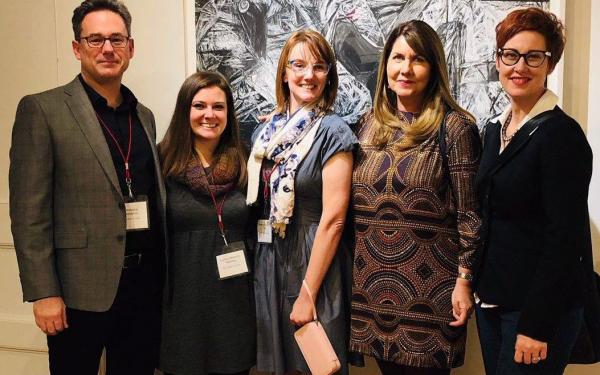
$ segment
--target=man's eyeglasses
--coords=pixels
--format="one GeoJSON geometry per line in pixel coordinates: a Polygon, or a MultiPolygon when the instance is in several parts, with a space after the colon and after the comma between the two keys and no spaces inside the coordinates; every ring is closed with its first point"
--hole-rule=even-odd
{"type": "Polygon", "coordinates": [[[93,35],[85,37],[80,37],[79,40],[85,40],[90,47],[95,48],[99,48],[103,47],[106,41],[108,40],[113,48],[122,48],[126,47],[130,38],[126,36],[120,35],[113,35],[109,37],[105,37],[100,35],[93,35]]]}
{"type": "Polygon", "coordinates": [[[295,59],[297,60],[291,60],[288,62],[288,66],[294,73],[299,74],[304,74],[308,72],[308,70],[312,68],[313,73],[316,75],[326,75],[330,69],[330,65],[327,63],[321,63],[309,64],[302,60],[295,59]]]}
{"type": "Polygon", "coordinates": [[[537,67],[541,66],[547,57],[551,57],[551,52],[545,51],[533,50],[523,54],[519,53],[517,50],[509,48],[498,48],[497,53],[503,63],[508,66],[512,66],[517,64],[521,57],[523,57],[527,65],[531,67],[537,67]]]}

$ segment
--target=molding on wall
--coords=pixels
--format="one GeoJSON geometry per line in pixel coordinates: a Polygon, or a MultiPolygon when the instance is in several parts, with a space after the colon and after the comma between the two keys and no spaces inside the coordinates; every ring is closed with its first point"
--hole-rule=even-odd
{"type": "Polygon", "coordinates": [[[184,29],[185,69],[186,77],[196,72],[197,70],[196,43],[195,7],[195,1],[191,0],[184,0],[183,5],[184,29]]]}
{"type": "Polygon", "coordinates": [[[25,348],[21,348],[8,346],[0,345],[0,352],[16,352],[20,353],[29,354],[48,355],[48,351],[46,350],[31,349],[25,348]]]}
{"type": "Polygon", "coordinates": [[[47,353],[47,346],[45,336],[36,325],[32,316],[19,315],[0,313],[0,331],[3,335],[0,335],[0,351],[5,351],[29,353],[43,354],[47,353]]]}
{"type": "MultiPolygon", "coordinates": [[[[564,80],[565,60],[565,56],[563,56],[560,60],[555,67],[553,72],[548,77],[548,87],[558,95],[559,101],[558,106],[563,107],[564,80]]],[[[549,6],[549,10],[558,16],[562,20],[566,23],[566,0],[551,0],[549,6]]]]}
{"type": "Polygon", "coordinates": [[[4,242],[0,242],[0,251],[11,251],[11,252],[15,251],[14,244],[12,243],[4,242]]]}

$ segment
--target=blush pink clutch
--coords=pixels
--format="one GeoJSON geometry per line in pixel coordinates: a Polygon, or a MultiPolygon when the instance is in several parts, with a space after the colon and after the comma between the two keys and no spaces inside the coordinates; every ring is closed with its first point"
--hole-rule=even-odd
{"type": "MultiPolygon", "coordinates": [[[[310,370],[313,375],[329,375],[334,373],[341,368],[339,360],[322,326],[317,318],[316,306],[313,303],[313,314],[314,320],[306,324],[296,331],[294,335],[296,341],[310,370]]],[[[315,301],[312,297],[312,293],[305,280],[303,280],[303,286],[307,291],[311,301],[315,301]]]]}

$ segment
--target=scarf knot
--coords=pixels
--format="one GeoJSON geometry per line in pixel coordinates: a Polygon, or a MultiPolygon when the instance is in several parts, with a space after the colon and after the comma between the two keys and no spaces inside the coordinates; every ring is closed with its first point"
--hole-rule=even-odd
{"type": "Polygon", "coordinates": [[[256,139],[248,163],[248,182],[247,205],[255,202],[257,198],[261,166],[263,159],[275,161],[275,166],[269,180],[270,204],[269,220],[275,232],[281,237],[285,237],[285,229],[293,213],[294,201],[295,194],[294,189],[295,178],[300,164],[311,148],[317,131],[323,118],[323,113],[314,108],[307,108],[303,107],[290,116],[285,113],[275,114],[261,130],[256,139]]]}

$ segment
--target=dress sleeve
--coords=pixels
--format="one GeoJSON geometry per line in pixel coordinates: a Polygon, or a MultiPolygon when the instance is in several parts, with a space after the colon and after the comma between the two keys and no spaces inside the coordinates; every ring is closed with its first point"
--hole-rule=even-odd
{"type": "Polygon", "coordinates": [[[459,236],[459,266],[464,268],[471,269],[474,263],[476,254],[480,246],[480,237],[481,217],[479,211],[479,203],[475,182],[481,156],[481,144],[478,130],[475,124],[460,115],[449,117],[449,121],[455,124],[448,124],[448,136],[450,140],[448,150],[448,165],[450,172],[451,185],[455,201],[457,228],[459,236]]]}
{"type": "Polygon", "coordinates": [[[266,121],[264,121],[256,126],[252,133],[250,140],[250,147],[252,148],[255,142],[258,135],[262,129],[266,124],[266,121]]]}
{"type": "Polygon", "coordinates": [[[324,166],[329,159],[329,158],[339,152],[352,152],[358,143],[358,140],[346,122],[336,115],[332,116],[326,116],[323,120],[321,126],[323,129],[324,140],[322,144],[321,153],[322,166],[324,166]]]}

